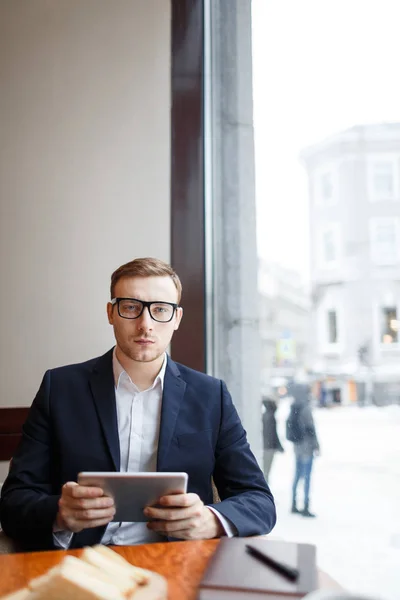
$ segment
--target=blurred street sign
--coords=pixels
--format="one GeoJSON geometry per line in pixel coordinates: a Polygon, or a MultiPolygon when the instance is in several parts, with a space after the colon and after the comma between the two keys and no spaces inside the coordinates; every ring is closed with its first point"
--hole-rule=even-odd
{"type": "Polygon", "coordinates": [[[286,334],[283,335],[285,336],[278,340],[277,341],[276,352],[277,360],[277,364],[280,365],[294,362],[296,359],[296,343],[294,339],[286,334]]]}

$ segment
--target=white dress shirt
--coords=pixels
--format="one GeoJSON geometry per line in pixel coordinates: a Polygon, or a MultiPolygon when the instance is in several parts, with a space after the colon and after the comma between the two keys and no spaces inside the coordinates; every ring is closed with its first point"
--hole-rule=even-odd
{"type": "MultiPolygon", "coordinates": [[[[157,455],[165,372],[167,364],[167,357],[165,353],[163,365],[152,386],[146,390],[140,391],[119,362],[114,348],[113,363],[118,428],[120,447],[120,472],[153,472],[157,470],[157,455]]],[[[128,545],[164,541],[165,537],[147,528],[146,522],[110,522],[105,531],[101,543],[105,544],[128,545]]],[[[53,538],[56,546],[64,548],[68,547],[73,534],[68,531],[53,532],[53,538]]],[[[233,524],[212,507],[208,508],[218,517],[226,533],[230,537],[236,533],[233,524]]]]}

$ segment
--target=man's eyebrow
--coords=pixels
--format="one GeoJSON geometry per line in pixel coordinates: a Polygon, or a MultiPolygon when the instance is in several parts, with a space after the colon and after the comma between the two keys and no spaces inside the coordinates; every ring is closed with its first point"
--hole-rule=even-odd
{"type": "Polygon", "coordinates": [[[178,304],[176,300],[175,302],[168,300],[158,300],[160,299],[154,300],[146,300],[129,296],[131,297],[125,296],[120,296],[121,299],[131,300],[135,300],[141,302],[161,303],[174,304],[178,304]]]}

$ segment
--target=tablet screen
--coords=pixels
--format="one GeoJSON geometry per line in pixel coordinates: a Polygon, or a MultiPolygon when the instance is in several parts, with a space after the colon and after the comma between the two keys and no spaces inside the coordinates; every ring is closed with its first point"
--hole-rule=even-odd
{"type": "Polygon", "coordinates": [[[149,505],[154,505],[161,496],[176,493],[185,493],[187,489],[188,474],[181,472],[122,473],[118,472],[81,472],[78,476],[78,484],[83,485],[101,487],[105,495],[113,497],[116,507],[116,512],[112,521],[122,522],[144,522],[149,520],[143,514],[144,508],[149,505]]]}

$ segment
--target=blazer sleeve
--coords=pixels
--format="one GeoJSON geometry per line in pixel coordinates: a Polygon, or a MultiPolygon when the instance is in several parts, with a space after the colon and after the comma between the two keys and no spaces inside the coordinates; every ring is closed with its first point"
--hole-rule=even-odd
{"type": "Polygon", "coordinates": [[[239,536],[248,536],[266,534],[270,532],[276,523],[276,515],[274,499],[247,441],[246,434],[225,383],[221,381],[221,418],[215,454],[215,465],[213,478],[222,502],[210,505],[232,522],[236,528],[239,536]]]}
{"type": "Polygon", "coordinates": [[[39,390],[34,400],[23,428],[22,439],[14,455],[8,476],[3,485],[0,506],[0,515],[1,525],[5,533],[28,549],[32,547],[36,549],[53,547],[52,530],[58,508],[58,501],[61,494],[55,494],[51,483],[53,467],[52,463],[54,450],[51,443],[49,398],[50,392],[50,371],[44,377],[39,390]]]}

